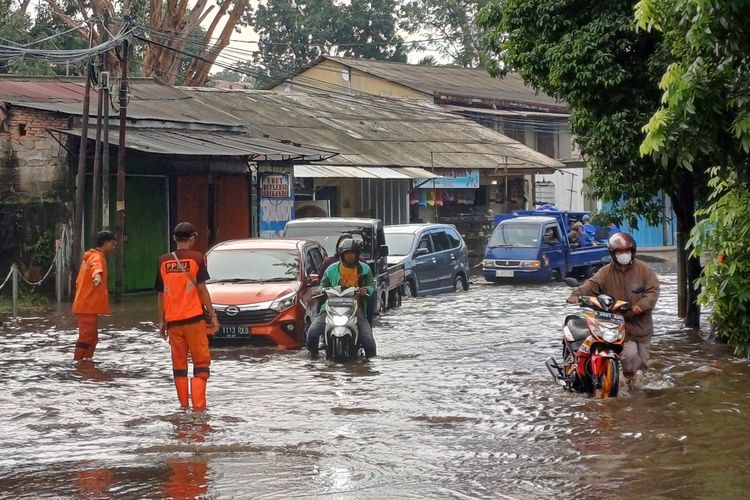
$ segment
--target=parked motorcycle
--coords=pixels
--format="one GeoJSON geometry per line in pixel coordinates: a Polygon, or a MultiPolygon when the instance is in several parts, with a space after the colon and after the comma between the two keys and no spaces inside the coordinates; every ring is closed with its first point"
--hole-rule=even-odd
{"type": "MultiPolygon", "coordinates": [[[[633,308],[628,302],[617,300],[605,294],[595,296],[580,296],[578,305],[584,310],[579,314],[566,316],[563,326],[562,366],[551,356],[546,362],[547,368],[559,384],[565,386],[567,390],[579,392],[603,398],[616,397],[619,391],[620,357],[625,343],[626,335],[624,314],[633,308]]],[[[578,281],[569,277],[565,282],[571,286],[579,286],[578,281]]]]}
{"type": "Polygon", "coordinates": [[[327,360],[338,362],[346,362],[359,356],[359,333],[357,323],[357,312],[358,304],[355,294],[359,288],[353,287],[342,290],[338,287],[326,289],[326,310],[325,333],[322,338],[327,360]]]}

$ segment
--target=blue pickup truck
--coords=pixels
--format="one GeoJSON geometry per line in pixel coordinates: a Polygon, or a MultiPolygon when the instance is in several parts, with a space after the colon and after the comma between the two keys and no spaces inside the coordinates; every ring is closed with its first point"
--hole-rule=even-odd
{"type": "Polygon", "coordinates": [[[568,225],[581,219],[585,212],[518,211],[512,217],[501,221],[495,229],[487,245],[483,262],[483,273],[486,280],[492,282],[540,282],[559,281],[569,275],[578,277],[591,275],[599,268],[610,261],[606,241],[600,241],[596,246],[582,246],[572,245],[568,239],[568,225]]]}

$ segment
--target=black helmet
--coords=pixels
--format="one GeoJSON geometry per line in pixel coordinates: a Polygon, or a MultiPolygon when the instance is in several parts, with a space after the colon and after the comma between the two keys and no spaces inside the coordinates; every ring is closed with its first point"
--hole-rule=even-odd
{"type": "Polygon", "coordinates": [[[338,253],[340,258],[343,258],[344,253],[351,251],[359,258],[361,251],[361,245],[353,238],[346,238],[339,243],[338,248],[338,253]]]}
{"type": "Polygon", "coordinates": [[[608,246],[609,254],[616,263],[615,254],[618,252],[627,251],[631,251],[631,259],[635,258],[637,247],[635,240],[629,233],[623,232],[618,232],[611,236],[608,241],[608,246]]]}

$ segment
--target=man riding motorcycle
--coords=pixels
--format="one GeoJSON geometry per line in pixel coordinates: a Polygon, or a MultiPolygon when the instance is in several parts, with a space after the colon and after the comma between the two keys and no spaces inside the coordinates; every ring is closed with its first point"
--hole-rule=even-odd
{"type": "Polygon", "coordinates": [[[627,340],[621,355],[623,371],[630,389],[635,388],[638,370],[647,370],[653,331],[652,311],[659,297],[659,283],[655,273],[649,265],[636,259],[636,242],[630,234],[619,231],[608,239],[608,248],[613,262],[602,268],[591,278],[575,290],[566,300],[570,303],[577,303],[579,295],[596,296],[600,294],[606,294],[618,300],[626,301],[633,305],[632,311],[625,316],[627,340]],[[633,290],[644,290],[637,293],[633,290]]]}
{"type": "MultiPolygon", "coordinates": [[[[321,279],[321,288],[325,289],[340,286],[342,290],[352,287],[360,288],[355,295],[358,299],[357,324],[360,345],[364,348],[367,359],[376,356],[376,345],[370,325],[366,317],[364,305],[367,297],[372,295],[375,291],[373,275],[369,265],[359,261],[361,250],[361,245],[352,238],[346,238],[339,243],[338,250],[340,257],[340,262],[330,265],[321,279]]],[[[306,345],[312,356],[318,353],[320,336],[325,332],[325,303],[320,312],[308,329],[306,345]]]]}

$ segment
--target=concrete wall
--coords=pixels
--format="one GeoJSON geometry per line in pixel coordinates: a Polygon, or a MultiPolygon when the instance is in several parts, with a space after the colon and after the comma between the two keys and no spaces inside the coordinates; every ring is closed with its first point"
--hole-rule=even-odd
{"type": "Polygon", "coordinates": [[[6,197],[13,193],[21,193],[32,196],[40,196],[48,193],[60,191],[66,184],[67,169],[66,164],[67,152],[45,129],[64,128],[68,127],[68,118],[54,113],[13,106],[0,131],[0,198],[6,197]]]}
{"type": "Polygon", "coordinates": [[[336,61],[325,60],[294,77],[291,84],[283,83],[272,89],[278,91],[298,91],[303,92],[308,91],[312,88],[337,92],[345,92],[350,89],[376,95],[394,97],[407,97],[427,99],[432,97],[424,93],[348,67],[336,61]]]}

